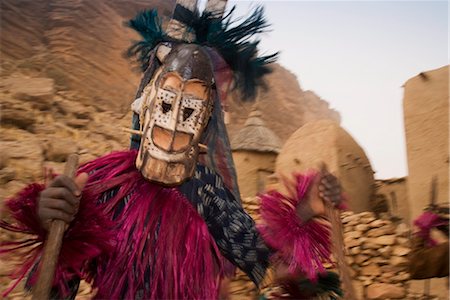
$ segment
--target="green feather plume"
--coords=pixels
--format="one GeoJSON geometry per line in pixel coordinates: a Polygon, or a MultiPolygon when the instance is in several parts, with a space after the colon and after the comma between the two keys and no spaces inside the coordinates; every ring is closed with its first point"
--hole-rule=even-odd
{"type": "MultiPolygon", "coordinates": [[[[256,93],[256,87],[263,84],[262,77],[272,71],[267,65],[277,60],[278,53],[264,56],[258,56],[258,48],[259,40],[254,39],[255,35],[266,31],[268,27],[262,7],[257,8],[248,18],[240,22],[236,20],[231,21],[231,16],[235,9],[234,6],[227,15],[221,18],[217,18],[215,12],[205,12],[200,15],[197,11],[185,16],[187,20],[179,19],[186,24],[191,24],[191,29],[195,32],[196,38],[194,43],[216,49],[234,72],[236,87],[243,93],[244,100],[253,99],[256,93]]],[[[137,31],[142,36],[143,40],[135,43],[128,49],[127,56],[136,56],[141,65],[143,71],[148,68],[151,51],[161,42],[186,42],[184,41],[177,41],[169,37],[161,28],[161,22],[155,9],[139,13],[134,19],[129,21],[127,25],[137,31]]]]}

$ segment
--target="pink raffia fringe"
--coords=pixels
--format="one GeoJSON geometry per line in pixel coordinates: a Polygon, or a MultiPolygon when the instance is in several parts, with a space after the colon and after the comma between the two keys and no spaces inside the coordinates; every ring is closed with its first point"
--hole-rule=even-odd
{"type": "Polygon", "coordinates": [[[330,235],[330,229],[325,225],[318,222],[313,219],[305,222],[298,217],[296,211],[296,207],[307,199],[307,194],[317,174],[312,172],[304,175],[296,173],[294,186],[288,186],[289,184],[285,181],[286,188],[291,191],[289,196],[284,195],[276,191],[271,191],[260,196],[261,205],[260,212],[263,222],[259,229],[266,243],[271,247],[276,250],[275,258],[283,262],[288,265],[288,271],[292,274],[304,274],[313,281],[317,280],[318,273],[326,271],[322,264],[325,262],[330,262],[331,246],[330,235]]]}
{"type": "Polygon", "coordinates": [[[115,220],[115,227],[119,229],[117,236],[118,243],[111,258],[97,270],[93,285],[98,287],[97,299],[214,299],[218,296],[219,280],[222,273],[221,255],[204,221],[186,197],[175,188],[164,187],[147,181],[135,167],[136,150],[113,153],[98,159],[84,166],[80,171],[92,173],[85,191],[87,199],[99,199],[103,192],[120,186],[118,193],[104,204],[105,211],[112,216],[117,210],[118,205],[126,198],[127,203],[115,220]]]}
{"type": "MultiPolygon", "coordinates": [[[[139,297],[145,299],[217,299],[220,279],[223,274],[223,259],[204,221],[191,204],[176,188],[167,188],[148,182],[135,167],[136,150],[111,153],[88,163],[77,171],[90,173],[88,182],[83,191],[78,214],[65,233],[54,284],[64,297],[68,292],[66,282],[76,276],[91,282],[97,290],[96,299],[133,299],[139,297]],[[106,201],[101,201],[105,192],[118,188],[117,194],[106,201]],[[125,198],[127,204],[122,208],[121,213],[115,214],[125,198]]],[[[29,256],[13,275],[17,280],[16,284],[29,273],[41,255],[46,233],[39,223],[36,204],[39,194],[46,186],[34,183],[6,203],[17,223],[13,225],[2,221],[0,227],[14,231],[34,235],[24,241],[4,243],[0,244],[0,252],[8,253],[23,247],[30,247],[29,256]]],[[[33,276],[30,281],[31,285],[35,282],[37,276],[33,276]]],[[[13,290],[13,285],[5,294],[13,290]]]]}
{"type": "MultiPolygon", "coordinates": [[[[77,216],[65,232],[53,284],[64,296],[70,291],[65,283],[77,276],[83,278],[89,277],[89,269],[87,264],[94,259],[101,260],[103,256],[107,256],[113,249],[114,233],[110,230],[112,223],[101,212],[100,208],[94,203],[81,199],[77,216]]],[[[0,226],[6,230],[31,235],[27,238],[19,241],[0,242],[0,254],[4,255],[22,249],[25,260],[9,275],[16,281],[2,294],[5,298],[38,262],[43,252],[44,243],[47,233],[41,225],[37,215],[37,200],[41,191],[46,187],[42,184],[35,183],[28,186],[14,197],[7,200],[6,205],[15,221],[15,224],[10,224],[2,220],[0,226]]],[[[33,286],[37,279],[37,272],[33,272],[28,282],[33,286]]]]}
{"type": "Polygon", "coordinates": [[[418,227],[419,231],[416,234],[425,241],[426,245],[430,247],[435,245],[438,243],[433,239],[432,239],[430,235],[431,229],[440,226],[448,224],[448,220],[443,219],[437,214],[433,212],[429,211],[425,211],[414,221],[414,225],[418,227]]]}

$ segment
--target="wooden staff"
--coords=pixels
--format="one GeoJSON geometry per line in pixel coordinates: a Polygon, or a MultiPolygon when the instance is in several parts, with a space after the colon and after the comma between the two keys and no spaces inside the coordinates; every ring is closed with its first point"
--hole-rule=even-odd
{"type": "MultiPolygon", "coordinates": [[[[66,228],[66,223],[61,220],[53,220],[51,223],[40,265],[38,272],[38,277],[36,285],[33,292],[32,300],[44,300],[49,299],[51,289],[62,243],[63,236],[66,228]]],[[[64,171],[64,175],[74,179],[74,177],[78,166],[79,156],[74,154],[68,156],[64,171]]]]}
{"type": "MultiPolygon", "coordinates": [[[[331,224],[332,253],[335,257],[337,265],[337,269],[340,275],[343,287],[344,295],[344,299],[348,300],[352,300],[356,299],[351,277],[348,268],[345,258],[345,246],[343,240],[343,233],[342,224],[340,216],[339,211],[335,209],[334,204],[328,201],[325,201],[325,207],[326,215],[331,224]]],[[[321,173],[328,172],[326,165],[322,162],[321,169],[321,173]]]]}

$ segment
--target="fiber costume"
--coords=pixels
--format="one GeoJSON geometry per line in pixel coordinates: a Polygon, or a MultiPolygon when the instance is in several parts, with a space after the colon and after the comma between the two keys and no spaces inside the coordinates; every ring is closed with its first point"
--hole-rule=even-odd
{"type": "MultiPolygon", "coordinates": [[[[96,299],[217,299],[220,280],[234,266],[243,270],[257,285],[261,282],[272,257],[286,262],[294,274],[304,273],[313,281],[323,269],[321,262],[328,259],[330,254],[328,231],[313,221],[304,222],[297,217],[295,206],[304,200],[315,174],[298,175],[294,194],[289,197],[274,192],[262,198],[262,214],[267,222],[259,233],[254,222],[241,206],[231,152],[222,114],[223,100],[232,78],[246,99],[251,98],[263,75],[271,71],[266,65],[274,60],[276,55],[257,57],[257,41],[250,41],[251,36],[267,28],[261,9],[257,9],[251,17],[233,28],[229,15],[223,16],[224,1],[209,1],[203,15],[196,13],[196,3],[179,1],[166,31],[162,30],[160,21],[155,10],[143,12],[128,24],[145,38],[131,47],[128,54],[138,56],[144,75],[133,104],[133,133],[130,150],[108,154],[84,165],[77,171],[89,173],[89,180],[83,191],[78,213],[65,234],[54,283],[54,297],[73,297],[80,279],[87,279],[97,290],[96,299]]],[[[36,279],[36,273],[32,270],[39,259],[47,233],[41,227],[36,213],[38,194],[46,188],[43,184],[32,184],[6,203],[17,223],[12,225],[2,221],[1,227],[14,231],[32,234],[32,238],[22,241],[2,244],[2,252],[32,246],[29,258],[14,275],[18,280],[28,275],[28,285],[32,286],[36,279]]]]}
{"type": "Polygon", "coordinates": [[[449,276],[449,244],[448,240],[440,244],[438,244],[431,236],[431,229],[437,229],[444,233],[448,238],[449,234],[449,211],[448,207],[440,207],[436,206],[425,211],[414,221],[414,225],[419,229],[412,239],[411,251],[408,256],[409,261],[408,270],[412,279],[426,279],[436,277],[444,277],[449,276]]]}

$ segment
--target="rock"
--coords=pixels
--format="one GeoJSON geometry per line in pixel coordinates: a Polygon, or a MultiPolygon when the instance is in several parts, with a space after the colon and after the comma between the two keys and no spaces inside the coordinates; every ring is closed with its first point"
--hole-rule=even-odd
{"type": "Polygon", "coordinates": [[[355,226],[355,229],[358,231],[363,232],[367,231],[370,227],[368,225],[364,224],[359,224],[355,226]]]}
{"type": "Polygon", "coordinates": [[[409,280],[410,278],[410,274],[406,272],[401,272],[400,274],[396,275],[391,278],[392,282],[395,283],[409,280]]]}
{"type": "Polygon", "coordinates": [[[374,218],[374,216],[373,212],[363,212],[359,213],[360,218],[374,218]]]}
{"type": "Polygon", "coordinates": [[[407,258],[403,257],[396,256],[392,256],[390,259],[390,265],[397,267],[405,266],[408,265],[408,261],[409,262],[407,258]]]}
{"type": "MultiPolygon", "coordinates": [[[[26,184],[17,180],[12,180],[14,181],[10,181],[2,186],[2,188],[0,188],[0,199],[3,199],[1,200],[8,198],[12,196],[16,193],[22,189],[26,186],[26,184]]],[[[2,212],[2,210],[0,210],[0,215],[2,212]]],[[[0,216],[0,220],[1,218],[3,216],[0,216]]]]}
{"type": "Polygon", "coordinates": [[[406,291],[405,288],[399,287],[392,284],[380,283],[376,283],[367,287],[367,299],[373,300],[382,299],[404,299],[406,295],[406,291]]]}
{"type": "Polygon", "coordinates": [[[353,226],[349,226],[347,225],[345,226],[343,231],[345,232],[343,233],[349,232],[354,230],[354,227],[353,226]]]}
{"type": "Polygon", "coordinates": [[[380,277],[383,278],[391,278],[395,276],[395,273],[393,272],[385,272],[381,273],[380,277]]]}
{"type": "Polygon", "coordinates": [[[376,218],[372,217],[367,216],[360,219],[360,221],[361,223],[368,224],[374,221],[375,219],[376,218]]]}
{"type": "Polygon", "coordinates": [[[392,254],[398,256],[404,256],[410,253],[411,251],[411,249],[406,247],[400,246],[395,246],[393,250],[392,254]]]}
{"type": "Polygon", "coordinates": [[[379,255],[378,251],[373,249],[365,249],[361,251],[361,254],[363,254],[373,257],[375,257],[379,255]]]}
{"type": "Polygon", "coordinates": [[[342,218],[349,216],[354,215],[354,212],[349,210],[347,211],[340,212],[342,213],[340,215],[341,217],[342,218]]]}
{"type": "Polygon", "coordinates": [[[378,256],[376,257],[372,257],[370,261],[373,263],[375,263],[379,265],[385,265],[389,264],[389,260],[386,258],[380,257],[382,256],[378,256]]]}
{"type": "Polygon", "coordinates": [[[58,111],[63,114],[66,115],[72,114],[74,116],[79,119],[91,119],[91,113],[93,113],[89,107],[81,103],[74,100],[71,101],[63,99],[58,101],[57,100],[56,104],[58,111]]]}
{"type": "Polygon", "coordinates": [[[97,158],[98,156],[93,155],[89,153],[84,154],[80,155],[79,161],[81,165],[82,164],[83,164],[91,161],[97,158]]]}
{"type": "Polygon", "coordinates": [[[364,275],[370,275],[377,276],[381,274],[381,271],[377,264],[369,264],[361,269],[361,274],[364,275]]]}
{"type": "Polygon", "coordinates": [[[5,152],[1,153],[0,158],[0,169],[2,169],[6,167],[8,163],[9,158],[10,158],[8,153],[3,153],[5,152]]]}
{"type": "Polygon", "coordinates": [[[358,221],[359,217],[359,215],[351,215],[347,216],[342,219],[342,223],[345,224],[350,223],[352,221],[358,221]]]}
{"type": "Polygon", "coordinates": [[[391,256],[392,252],[393,251],[391,246],[384,246],[386,247],[379,248],[378,251],[381,255],[381,256],[385,258],[389,258],[391,256]]]}
{"type": "Polygon", "coordinates": [[[369,240],[367,241],[363,244],[361,246],[362,249],[378,249],[383,246],[380,244],[374,243],[374,241],[373,240],[369,240]]]}
{"type": "Polygon", "coordinates": [[[357,277],[358,280],[363,281],[367,280],[371,280],[375,278],[375,276],[371,276],[361,275],[357,277]]]}
{"type": "Polygon", "coordinates": [[[16,173],[14,169],[9,167],[4,167],[6,168],[0,169],[0,184],[5,184],[10,181],[14,179],[16,175],[16,173]]]}
{"type": "Polygon", "coordinates": [[[86,119],[70,119],[66,121],[66,124],[71,127],[76,128],[84,128],[88,126],[90,122],[90,120],[86,119]]]}
{"type": "Polygon", "coordinates": [[[45,153],[45,158],[50,161],[59,162],[65,162],[69,154],[77,153],[78,149],[77,145],[75,144],[73,140],[65,138],[53,138],[47,145],[45,153]]]}
{"type": "Polygon", "coordinates": [[[19,108],[2,108],[1,113],[1,125],[3,126],[8,125],[22,129],[28,130],[30,126],[34,124],[35,120],[35,116],[27,110],[19,108]]]}
{"type": "Polygon", "coordinates": [[[345,225],[349,226],[354,226],[360,223],[361,222],[357,220],[353,220],[351,221],[345,225]]]}
{"type": "Polygon", "coordinates": [[[110,147],[109,151],[119,151],[124,149],[124,145],[114,140],[110,140],[108,143],[109,149],[110,147]]]}
{"type": "Polygon", "coordinates": [[[372,229],[367,232],[366,235],[369,237],[377,237],[385,235],[390,235],[395,234],[395,227],[386,225],[386,226],[381,227],[372,229]]]}
{"type": "Polygon", "coordinates": [[[107,140],[115,140],[119,142],[120,142],[122,138],[127,134],[122,131],[121,131],[120,127],[115,128],[115,127],[108,126],[104,124],[100,123],[94,125],[90,127],[91,132],[94,133],[104,136],[107,140]]]}
{"type": "Polygon", "coordinates": [[[369,259],[369,256],[361,254],[357,255],[354,259],[354,260],[356,264],[360,264],[369,259]]]}
{"type": "Polygon", "coordinates": [[[362,250],[358,247],[354,247],[350,249],[349,248],[349,253],[352,255],[356,255],[360,253],[361,251],[362,250]]]}
{"type": "Polygon", "coordinates": [[[394,244],[396,240],[396,236],[394,235],[388,235],[384,236],[380,236],[372,240],[375,244],[384,245],[392,245],[394,244]]]}
{"type": "Polygon", "coordinates": [[[17,132],[16,135],[18,141],[3,141],[0,144],[0,153],[7,153],[10,158],[8,162],[8,167],[10,167],[18,174],[20,174],[20,179],[24,181],[29,181],[38,179],[42,174],[42,164],[43,158],[42,153],[41,142],[35,138],[32,134],[27,133],[17,132]]]}
{"type": "Polygon", "coordinates": [[[350,237],[344,239],[344,243],[347,248],[350,248],[361,245],[361,241],[358,239],[354,239],[350,237]]]}
{"type": "Polygon", "coordinates": [[[24,101],[28,101],[32,103],[40,109],[45,110],[49,109],[53,105],[54,89],[54,80],[50,78],[7,78],[5,80],[7,85],[9,85],[9,89],[14,98],[24,101]]]}
{"type": "Polygon", "coordinates": [[[396,231],[397,236],[406,237],[408,237],[410,233],[410,229],[405,223],[401,223],[397,226],[396,231]]]}
{"type": "Polygon", "coordinates": [[[377,228],[381,227],[385,225],[385,221],[383,220],[377,219],[373,221],[369,224],[372,228],[377,228]]]}
{"type": "Polygon", "coordinates": [[[373,282],[373,280],[371,279],[369,279],[364,281],[361,283],[365,286],[370,286],[373,282]]]}
{"type": "Polygon", "coordinates": [[[55,126],[52,125],[47,123],[34,123],[30,130],[33,133],[37,134],[41,134],[45,136],[48,135],[54,134],[56,129],[55,126]]]}
{"type": "MultiPolygon", "coordinates": [[[[345,255],[345,260],[347,264],[348,265],[352,265],[354,262],[354,258],[351,256],[347,255],[346,257],[345,255]]],[[[323,266],[326,268],[328,267],[323,266]]]]}
{"type": "Polygon", "coordinates": [[[407,247],[409,247],[410,243],[410,240],[407,238],[401,237],[397,237],[396,242],[397,244],[407,247]]]}
{"type": "Polygon", "coordinates": [[[1,122],[2,126],[8,125],[14,127],[22,129],[27,130],[36,122],[36,117],[33,111],[30,111],[22,107],[2,107],[1,112],[1,122]]]}
{"type": "Polygon", "coordinates": [[[362,233],[358,231],[350,231],[352,232],[348,232],[344,234],[344,239],[346,238],[350,238],[357,239],[361,237],[362,235],[362,233]]]}

